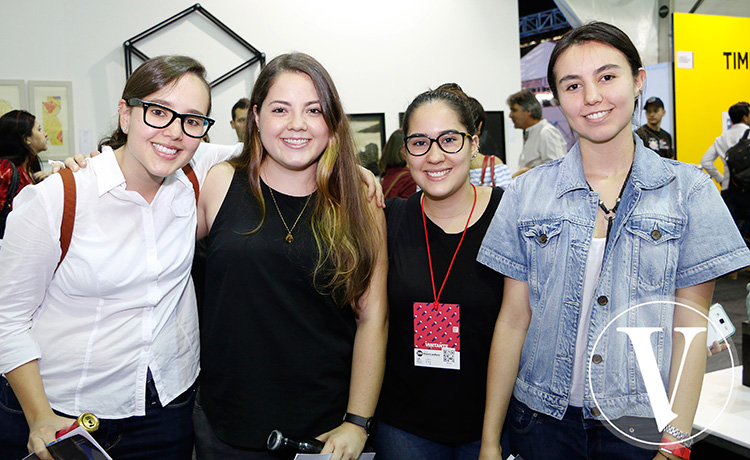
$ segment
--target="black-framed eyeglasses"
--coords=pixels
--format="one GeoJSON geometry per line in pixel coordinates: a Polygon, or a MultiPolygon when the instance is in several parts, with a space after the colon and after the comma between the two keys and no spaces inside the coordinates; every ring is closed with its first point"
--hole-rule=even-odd
{"type": "Polygon", "coordinates": [[[466,137],[471,137],[471,134],[460,132],[446,132],[435,138],[420,134],[415,134],[404,138],[404,142],[408,153],[414,156],[421,156],[426,154],[432,146],[432,143],[436,143],[443,152],[451,154],[457,153],[463,148],[466,137]]]}
{"type": "Polygon", "coordinates": [[[181,126],[184,133],[188,136],[194,138],[200,138],[204,137],[215,122],[214,119],[201,115],[180,113],[160,104],[144,101],[138,98],[129,98],[128,105],[133,107],[138,106],[143,107],[143,120],[145,124],[153,128],[161,129],[169,126],[178,117],[181,121],[181,126]]]}

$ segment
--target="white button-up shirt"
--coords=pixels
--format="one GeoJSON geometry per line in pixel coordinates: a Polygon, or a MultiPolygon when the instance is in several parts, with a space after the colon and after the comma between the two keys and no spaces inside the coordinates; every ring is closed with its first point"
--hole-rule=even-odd
{"type": "Polygon", "coordinates": [[[559,130],[545,119],[541,120],[524,131],[524,145],[519,160],[519,168],[527,167],[532,168],[552,160],[563,157],[567,152],[567,144],[559,130]]]}
{"type": "MultiPolygon", "coordinates": [[[[8,372],[37,358],[49,402],[54,409],[73,416],[88,410],[103,418],[123,418],[145,414],[145,386],[149,367],[164,406],[191,386],[199,373],[199,339],[195,295],[190,273],[196,233],[196,204],[193,186],[181,170],[166,178],[150,205],[139,193],[125,189],[125,179],[111,149],[105,149],[102,154],[89,160],[89,166],[76,173],[77,209],[70,250],[55,273],[61,252],[59,239],[63,200],[61,176],[54,174],[42,183],[24,188],[14,201],[0,253],[0,372],[8,372]]],[[[213,164],[238,153],[242,145],[222,147],[202,144],[191,163],[201,184],[213,164]]]]}
{"type": "Polygon", "coordinates": [[[736,145],[750,126],[743,123],[736,123],[728,130],[718,137],[705,153],[701,160],[701,165],[708,174],[721,185],[721,190],[723,191],[728,189],[730,181],[730,176],[728,166],[726,162],[726,153],[732,146],[736,145]],[[723,165],[724,174],[720,173],[714,164],[716,158],[720,158],[723,165]]]}

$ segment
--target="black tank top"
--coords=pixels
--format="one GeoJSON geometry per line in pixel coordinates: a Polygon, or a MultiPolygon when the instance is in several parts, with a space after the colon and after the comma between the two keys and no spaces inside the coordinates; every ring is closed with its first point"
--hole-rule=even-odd
{"type": "MultiPolygon", "coordinates": [[[[207,239],[206,293],[201,329],[201,404],[217,436],[226,443],[240,448],[265,449],[266,438],[276,428],[291,438],[312,438],[332,429],[340,424],[347,407],[353,345],[356,328],[354,315],[350,308],[336,306],[329,296],[320,293],[313,283],[312,274],[317,261],[317,250],[310,223],[315,197],[310,202],[293,231],[294,242],[285,242],[287,233],[266,185],[262,182],[262,191],[266,206],[265,219],[260,229],[252,233],[262,219],[261,206],[251,192],[245,171],[237,171],[207,239]]],[[[274,196],[287,224],[291,226],[304,207],[307,197],[288,196],[274,190],[274,196]]]]}
{"type": "MultiPolygon", "coordinates": [[[[389,313],[389,332],[385,375],[376,416],[385,423],[428,440],[448,444],[461,444],[480,440],[484,413],[487,368],[491,341],[503,294],[503,276],[476,261],[479,249],[502,196],[502,189],[495,187],[488,205],[480,219],[468,228],[439,301],[460,305],[461,347],[461,370],[416,367],[414,363],[414,302],[429,302],[434,299],[430,274],[419,192],[406,199],[397,198],[386,201],[389,263],[388,287],[389,313]]],[[[436,286],[440,288],[462,234],[448,234],[427,218],[427,226],[436,286]]]]}

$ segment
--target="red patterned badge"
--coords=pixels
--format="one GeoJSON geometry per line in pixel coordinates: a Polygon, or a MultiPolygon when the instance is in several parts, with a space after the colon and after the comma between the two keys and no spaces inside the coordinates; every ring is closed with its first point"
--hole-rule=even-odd
{"type": "Polygon", "coordinates": [[[460,370],[460,306],[456,304],[440,304],[436,310],[434,302],[414,302],[414,336],[415,366],[460,370]]]}

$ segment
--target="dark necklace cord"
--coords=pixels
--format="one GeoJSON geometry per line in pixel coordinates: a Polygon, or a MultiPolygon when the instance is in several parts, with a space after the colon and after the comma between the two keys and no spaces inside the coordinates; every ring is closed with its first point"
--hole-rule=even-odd
{"type": "MultiPolygon", "coordinates": [[[[607,226],[606,239],[608,241],[611,229],[625,189],[631,175],[633,167],[632,163],[620,190],[618,197],[614,206],[609,210],[601,199],[599,201],[599,206],[603,211],[608,222],[607,226]]],[[[593,192],[593,188],[587,183],[589,190],[593,192]]]]}

